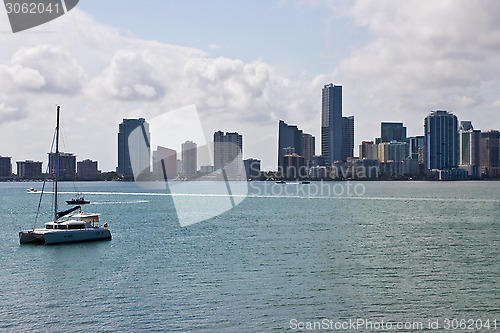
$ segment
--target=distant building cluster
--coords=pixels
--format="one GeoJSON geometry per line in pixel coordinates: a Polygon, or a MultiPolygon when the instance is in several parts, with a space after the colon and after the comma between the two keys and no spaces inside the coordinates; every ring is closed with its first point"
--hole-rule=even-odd
{"type": "MultiPolygon", "coordinates": [[[[283,120],[279,120],[278,131],[277,171],[270,173],[276,178],[299,179],[330,179],[334,178],[353,179],[404,179],[419,178],[449,180],[474,179],[500,177],[500,131],[474,129],[471,121],[459,121],[456,115],[444,110],[431,111],[423,123],[423,135],[409,137],[405,125],[400,122],[381,122],[380,127],[380,137],[360,143],[358,156],[354,157],[354,116],[343,116],[342,101],[342,86],[330,84],[323,85],[321,99],[321,154],[316,153],[316,138],[293,125],[288,124],[283,120]]],[[[171,147],[157,146],[153,152],[150,141],[151,135],[148,122],[143,118],[125,119],[120,123],[117,140],[118,162],[116,172],[120,177],[152,179],[261,179],[261,160],[253,158],[243,159],[243,136],[237,132],[216,131],[213,135],[213,165],[200,165],[199,153],[201,148],[195,142],[188,140],[181,144],[180,153],[171,147]]],[[[13,179],[39,179],[57,174],[63,179],[97,180],[99,176],[98,162],[87,159],[77,162],[74,153],[61,152],[57,161],[54,153],[49,153],[47,173],[43,173],[42,162],[30,160],[17,161],[17,175],[12,174],[12,157],[0,157],[0,180],[13,179]]]]}
{"type": "Polygon", "coordinates": [[[383,178],[388,179],[422,177],[446,180],[488,177],[500,177],[499,138],[499,130],[482,131],[473,129],[471,121],[459,121],[457,117],[451,113],[443,110],[432,111],[424,120],[424,136],[407,137],[407,129],[401,122],[381,122],[380,137],[372,141],[363,141],[359,146],[359,156],[354,158],[354,116],[344,117],[342,113],[342,87],[328,83],[322,90],[321,135],[321,155],[314,155],[314,147],[310,150],[304,149],[312,141],[314,146],[314,137],[304,133],[295,125],[288,125],[283,120],[279,120],[278,151],[278,175],[291,179],[304,178],[318,179],[329,178],[383,178]]]}
{"type": "Polygon", "coordinates": [[[213,165],[202,165],[198,168],[198,156],[200,148],[196,142],[188,140],[181,144],[181,150],[178,156],[176,149],[158,146],[152,152],[152,171],[149,167],[151,151],[149,140],[151,135],[149,131],[149,124],[142,118],[137,119],[126,119],[119,125],[118,142],[118,163],[117,172],[119,176],[139,178],[149,180],[216,179],[256,179],[260,177],[260,160],[252,159],[243,160],[243,136],[236,132],[228,132],[216,131],[213,136],[213,165]],[[137,136],[133,133],[143,133],[137,136]],[[141,131],[135,131],[138,127],[141,131]]]}
{"type": "Polygon", "coordinates": [[[93,181],[97,180],[99,175],[98,166],[98,162],[87,159],[76,163],[76,156],[72,153],[60,152],[58,161],[54,153],[48,153],[48,168],[45,174],[42,168],[44,162],[29,160],[21,161],[17,161],[17,174],[12,174],[12,168],[11,157],[0,157],[0,179],[39,180],[46,178],[54,178],[57,172],[60,179],[65,180],[75,180],[73,179],[93,181]]]}

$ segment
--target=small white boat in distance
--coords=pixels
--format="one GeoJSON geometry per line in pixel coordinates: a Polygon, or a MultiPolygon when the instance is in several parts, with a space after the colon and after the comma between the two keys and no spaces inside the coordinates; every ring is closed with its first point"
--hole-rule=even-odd
{"type": "Polygon", "coordinates": [[[106,224],[103,226],[98,225],[99,221],[99,214],[91,213],[78,213],[67,216],[65,220],[52,221],[45,223],[45,228],[21,231],[19,234],[20,244],[33,243],[41,243],[47,245],[67,243],[91,241],[104,240],[111,240],[111,234],[106,224]]]}
{"type": "Polygon", "coordinates": [[[38,191],[36,189],[32,188],[28,188],[26,191],[29,193],[35,193],[38,191]]]}

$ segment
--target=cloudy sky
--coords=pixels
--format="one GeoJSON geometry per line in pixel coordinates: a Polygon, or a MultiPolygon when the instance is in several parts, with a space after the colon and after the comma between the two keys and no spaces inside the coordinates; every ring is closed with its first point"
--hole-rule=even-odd
{"type": "Polygon", "coordinates": [[[355,115],[355,153],[361,140],[372,140],[379,135],[381,121],[403,121],[411,136],[423,134],[423,118],[433,109],[451,110],[462,120],[472,120],[476,129],[500,129],[500,2],[495,0],[463,0],[401,1],[397,0],[225,1],[163,1],[85,0],[65,15],[44,25],[16,34],[11,32],[5,9],[0,7],[0,155],[12,156],[14,161],[33,159],[46,162],[55,123],[55,105],[60,104],[63,110],[64,150],[74,152],[80,160],[88,158],[99,161],[99,168],[105,171],[115,170],[117,162],[117,130],[122,118],[144,117],[148,120],[187,105],[196,105],[206,135],[210,136],[217,130],[240,132],[243,136],[245,158],[261,158],[263,166],[276,167],[278,119],[282,119],[317,137],[317,154],[319,150],[321,87],[330,82],[342,85],[344,115],[355,115]]]}

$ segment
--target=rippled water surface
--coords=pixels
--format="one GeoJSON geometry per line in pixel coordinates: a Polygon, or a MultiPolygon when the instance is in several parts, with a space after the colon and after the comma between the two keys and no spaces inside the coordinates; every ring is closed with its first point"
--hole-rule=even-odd
{"type": "MultiPolygon", "coordinates": [[[[108,222],[113,235],[113,241],[52,246],[19,245],[17,233],[20,227],[29,228],[33,223],[39,196],[26,193],[26,187],[41,188],[41,183],[0,183],[0,267],[0,330],[5,331],[217,331],[246,332],[291,330],[290,320],[317,321],[325,318],[337,321],[361,318],[376,321],[426,321],[439,318],[478,319],[500,319],[500,182],[377,182],[357,183],[363,195],[339,196],[326,188],[346,183],[332,183],[304,185],[291,184],[251,183],[250,196],[232,210],[204,222],[180,228],[171,197],[160,190],[145,190],[132,183],[108,182],[104,183],[77,183],[78,191],[89,192],[85,197],[93,202],[85,210],[102,213],[101,222],[108,222]],[[316,186],[323,186],[322,192],[311,196],[309,191],[316,186]],[[307,190],[298,193],[296,188],[305,186],[307,190]]],[[[204,193],[209,183],[192,183],[192,193],[204,193]]],[[[73,183],[61,183],[61,190],[66,193],[75,191],[73,183]]],[[[44,212],[49,212],[50,194],[43,202],[44,212]]],[[[63,193],[60,199],[69,199],[73,194],[63,193]]],[[[42,222],[50,218],[45,213],[42,222]]]]}

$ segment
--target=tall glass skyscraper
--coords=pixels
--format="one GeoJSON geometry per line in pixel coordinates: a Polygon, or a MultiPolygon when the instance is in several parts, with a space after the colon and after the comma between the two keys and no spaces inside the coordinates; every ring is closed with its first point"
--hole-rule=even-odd
{"type": "Polygon", "coordinates": [[[329,166],[335,161],[342,160],[342,86],[335,86],[331,83],[324,86],[322,90],[322,107],[321,130],[321,153],[327,166],[329,166]]]}
{"type": "Polygon", "coordinates": [[[346,161],[348,157],[352,157],[354,154],[354,116],[350,116],[348,117],[342,117],[342,149],[341,160],[346,161]]]}
{"type": "Polygon", "coordinates": [[[134,173],[132,167],[130,150],[134,148],[134,156],[136,156],[138,160],[133,162],[136,167],[137,165],[137,169],[150,171],[150,160],[151,156],[150,147],[150,138],[149,125],[143,117],[138,119],[123,119],[123,123],[119,124],[118,143],[118,163],[117,172],[121,175],[133,175],[134,173]],[[142,136],[137,136],[137,142],[133,142],[132,146],[130,145],[129,138],[130,134],[138,127],[140,127],[142,132],[142,136]]]}
{"type": "Polygon", "coordinates": [[[321,153],[324,159],[326,166],[330,166],[336,161],[346,161],[347,157],[352,157],[354,153],[354,116],[346,117],[342,117],[342,86],[335,86],[332,84],[326,84],[322,90],[322,107],[321,130],[321,153]]]}
{"type": "Polygon", "coordinates": [[[456,116],[446,111],[439,110],[435,111],[432,111],[430,115],[426,117],[424,122],[425,140],[425,148],[426,170],[449,170],[458,166],[459,156],[459,144],[458,121],[456,116]]]}

